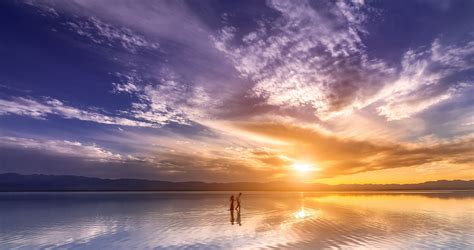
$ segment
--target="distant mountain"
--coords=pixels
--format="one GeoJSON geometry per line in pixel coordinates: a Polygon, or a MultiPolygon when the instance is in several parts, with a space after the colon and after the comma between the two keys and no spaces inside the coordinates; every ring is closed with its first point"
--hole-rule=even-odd
{"type": "Polygon", "coordinates": [[[433,181],[416,184],[353,184],[335,185],[304,183],[274,182],[261,183],[249,182],[223,183],[187,182],[175,182],[135,179],[106,179],[76,176],[36,175],[22,175],[14,173],[0,174],[0,191],[231,191],[235,190],[248,191],[371,191],[394,190],[474,190],[474,180],[465,181],[461,180],[445,180],[433,181]]]}

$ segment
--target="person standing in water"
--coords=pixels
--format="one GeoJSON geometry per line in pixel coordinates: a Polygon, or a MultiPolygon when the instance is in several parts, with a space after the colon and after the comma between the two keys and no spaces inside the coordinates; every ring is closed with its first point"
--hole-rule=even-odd
{"type": "Polygon", "coordinates": [[[234,204],[235,200],[234,195],[231,195],[230,198],[230,209],[228,210],[233,211],[234,209],[234,204]]]}
{"type": "Polygon", "coordinates": [[[241,205],[241,197],[242,193],[240,192],[236,199],[237,203],[236,207],[235,208],[235,209],[240,211],[241,205]]]}
{"type": "Polygon", "coordinates": [[[230,221],[233,226],[235,220],[234,217],[234,204],[235,198],[234,200],[234,195],[231,195],[230,200],[230,221]]]}

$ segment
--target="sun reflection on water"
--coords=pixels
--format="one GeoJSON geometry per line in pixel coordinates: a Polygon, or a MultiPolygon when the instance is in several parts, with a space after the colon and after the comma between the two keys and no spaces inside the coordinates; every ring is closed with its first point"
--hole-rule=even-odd
{"type": "Polygon", "coordinates": [[[317,216],[318,212],[317,210],[310,209],[303,207],[301,209],[293,213],[294,217],[294,218],[299,219],[306,219],[317,216]]]}
{"type": "Polygon", "coordinates": [[[308,215],[307,214],[303,208],[302,210],[301,210],[296,213],[296,217],[299,218],[304,218],[308,215]]]}

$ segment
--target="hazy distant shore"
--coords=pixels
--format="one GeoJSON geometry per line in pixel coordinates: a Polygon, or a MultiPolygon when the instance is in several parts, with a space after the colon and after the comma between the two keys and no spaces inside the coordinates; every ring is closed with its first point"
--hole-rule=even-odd
{"type": "Polygon", "coordinates": [[[9,191],[75,191],[232,191],[236,190],[247,191],[403,191],[458,190],[474,190],[474,180],[442,180],[413,184],[351,184],[331,185],[315,183],[299,183],[277,182],[258,183],[254,182],[218,183],[194,182],[173,182],[152,180],[134,179],[106,179],[77,176],[47,175],[22,175],[14,173],[0,174],[0,191],[4,192],[9,191]]]}

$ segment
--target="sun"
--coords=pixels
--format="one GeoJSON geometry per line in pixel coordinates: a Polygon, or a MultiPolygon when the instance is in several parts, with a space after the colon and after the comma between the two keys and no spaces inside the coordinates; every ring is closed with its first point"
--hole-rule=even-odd
{"type": "Polygon", "coordinates": [[[307,163],[296,162],[292,164],[292,167],[297,171],[303,173],[305,173],[318,170],[318,168],[317,168],[311,164],[307,163]]]}

